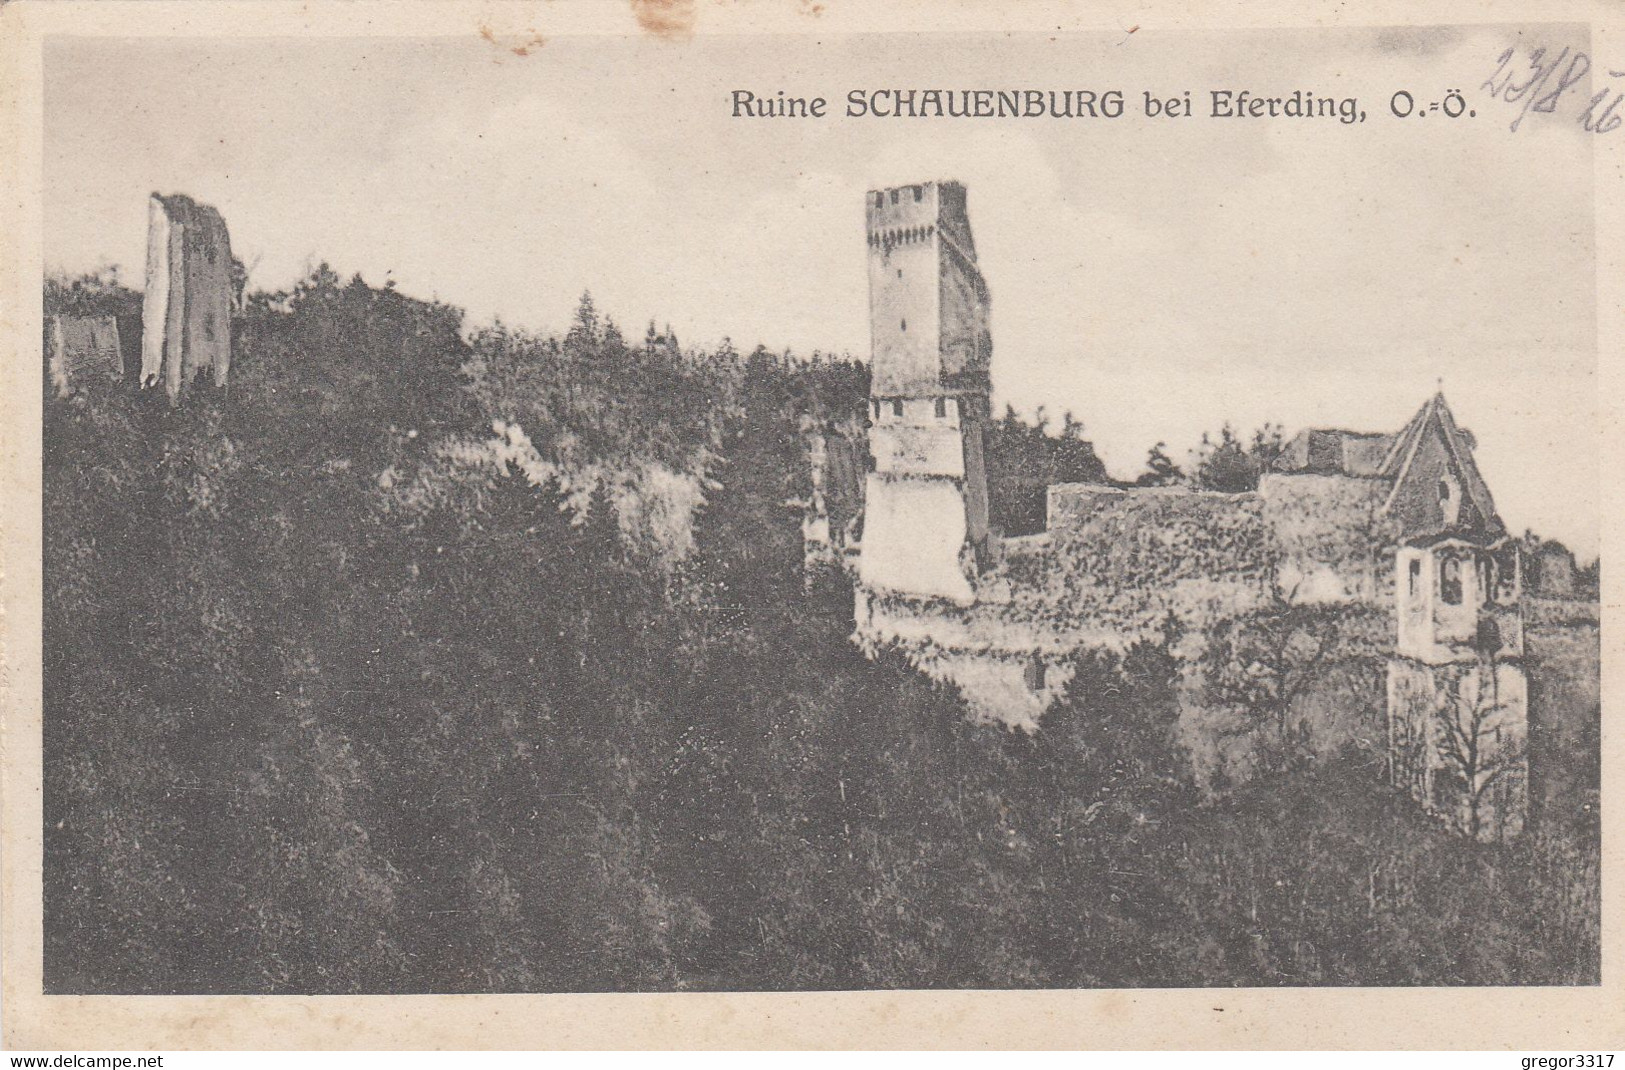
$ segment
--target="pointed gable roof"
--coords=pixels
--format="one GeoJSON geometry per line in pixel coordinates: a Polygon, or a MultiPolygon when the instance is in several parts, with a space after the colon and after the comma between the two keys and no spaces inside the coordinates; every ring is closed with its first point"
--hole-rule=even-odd
{"type": "Polygon", "coordinates": [[[1379,468],[1379,474],[1394,481],[1382,510],[1385,515],[1395,515],[1404,522],[1403,538],[1421,538],[1453,531],[1497,537],[1505,532],[1487,485],[1477,467],[1472,454],[1473,443],[1469,434],[1458,426],[1441,390],[1430,398],[1398,434],[1379,468]],[[1445,472],[1452,476],[1462,492],[1462,507],[1454,524],[1449,524],[1442,518],[1416,506],[1430,496],[1432,483],[1445,472]],[[1417,488],[1425,480],[1428,487],[1417,488]]]}
{"type": "Polygon", "coordinates": [[[1414,452],[1423,428],[1429,421],[1434,405],[1442,399],[1442,392],[1433,396],[1412,417],[1394,439],[1379,468],[1379,474],[1386,478],[1396,479],[1414,452]]]}

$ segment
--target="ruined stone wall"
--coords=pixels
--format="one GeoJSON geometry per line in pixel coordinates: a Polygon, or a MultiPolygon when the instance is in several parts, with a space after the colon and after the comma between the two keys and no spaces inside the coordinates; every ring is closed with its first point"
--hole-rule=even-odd
{"type": "Polygon", "coordinates": [[[1600,812],[1601,772],[1598,747],[1602,712],[1601,644],[1595,602],[1583,607],[1542,606],[1528,623],[1526,668],[1529,676],[1530,790],[1532,818],[1555,827],[1595,822],[1600,812]]]}
{"type": "Polygon", "coordinates": [[[961,440],[962,460],[965,476],[962,488],[968,536],[977,552],[981,564],[986,565],[989,561],[987,541],[990,535],[990,496],[988,487],[986,465],[987,403],[984,396],[966,395],[958,399],[961,406],[961,440]]]}
{"type": "Polygon", "coordinates": [[[1524,597],[1522,607],[1530,631],[1543,626],[1557,626],[1600,623],[1600,605],[1597,601],[1582,599],[1557,599],[1538,597],[1524,597]]]}
{"type": "MultiPolygon", "coordinates": [[[[1137,641],[1160,639],[1171,617],[1183,632],[1174,652],[1190,665],[1201,659],[1207,631],[1218,623],[1288,604],[1325,604],[1346,616],[1323,681],[1301,696],[1302,716],[1315,726],[1315,745],[1333,749],[1382,735],[1382,663],[1392,645],[1392,601],[1374,571],[1371,547],[1348,529],[1370,531],[1369,516],[1381,488],[1370,481],[1315,477],[1264,493],[1240,495],[1063,484],[1049,488],[1049,530],[1042,535],[1002,540],[997,564],[977,578],[971,601],[866,592],[856,617],[861,642],[902,647],[928,674],[958,684],[978,716],[1030,728],[1066,685],[1074,653],[1087,649],[1124,650],[1137,641]],[[1319,564],[1336,578],[1305,599],[1300,578],[1319,564]]],[[[1207,774],[1246,775],[1249,740],[1203,710],[1202,681],[1193,674],[1185,689],[1188,741],[1207,774]]]]}
{"type": "Polygon", "coordinates": [[[141,385],[162,385],[173,399],[199,374],[209,373],[218,387],[227,383],[231,358],[232,258],[228,232],[218,211],[182,195],[164,196],[154,194],[149,203],[149,229],[143,319],[141,385]]]}
{"type": "Polygon", "coordinates": [[[1038,621],[1066,635],[1116,635],[1122,645],[1156,633],[1170,613],[1193,629],[1266,603],[1272,595],[1274,551],[1261,497],[1253,494],[1236,495],[1155,489],[1127,490],[1085,485],[1060,485],[1050,488],[1048,539],[1020,545],[987,587],[991,609],[1007,622],[1038,621]]]}
{"type": "Polygon", "coordinates": [[[50,317],[47,323],[48,370],[52,385],[58,396],[66,396],[72,392],[74,382],[93,377],[116,381],[124,376],[123,350],[118,322],[115,316],[78,316],[56,315],[50,317]]]}
{"type": "Polygon", "coordinates": [[[224,220],[213,207],[193,204],[183,234],[185,248],[183,285],[185,293],[186,313],[183,377],[190,380],[200,373],[211,373],[216,386],[224,386],[229,377],[232,303],[231,266],[232,256],[224,220]]]}
{"type": "MultiPolygon", "coordinates": [[[[856,620],[861,643],[895,645],[907,651],[925,672],[957,684],[980,717],[1029,728],[1066,684],[1073,655],[1084,648],[1123,650],[1138,640],[1158,637],[1170,615],[1185,627],[1189,656],[1194,656],[1204,627],[1269,603],[1271,597],[1272,559],[1260,501],[1255,495],[1224,495],[1070,485],[1051,488],[1052,530],[1044,535],[1002,541],[999,560],[976,578],[968,597],[927,598],[869,590],[861,593],[856,620]]],[[[866,520],[865,553],[876,518],[866,520]]]]}
{"type": "Polygon", "coordinates": [[[810,496],[803,504],[804,568],[809,585],[824,570],[855,567],[855,559],[849,561],[848,552],[856,547],[864,508],[864,459],[867,449],[864,427],[854,419],[819,422],[810,417],[804,419],[801,434],[810,474],[810,496]]]}
{"type": "Polygon", "coordinates": [[[915,665],[929,677],[955,685],[978,720],[1032,733],[1040,728],[1045,711],[1062,696],[1073,675],[1071,659],[1035,662],[1030,656],[1002,651],[970,652],[930,649],[916,658],[915,665]],[[1043,665],[1041,681],[1035,671],[1035,664],[1043,665]]]}
{"type": "Polygon", "coordinates": [[[1577,585],[1577,568],[1574,554],[1562,546],[1548,543],[1540,547],[1536,552],[1525,556],[1526,588],[1542,597],[1554,599],[1566,599],[1575,597],[1577,585]]]}
{"type": "Polygon", "coordinates": [[[1385,480],[1330,474],[1298,473],[1268,473],[1261,478],[1258,492],[1263,505],[1263,517],[1277,552],[1275,585],[1292,602],[1382,605],[1391,592],[1392,554],[1383,549],[1394,541],[1391,526],[1377,516],[1390,488],[1385,480]]]}
{"type": "Polygon", "coordinates": [[[825,437],[825,459],[822,489],[832,534],[843,550],[863,514],[867,448],[862,426],[847,426],[833,428],[825,437]]]}
{"type": "MultiPolygon", "coordinates": [[[[1181,688],[1181,735],[1191,755],[1198,783],[1238,782],[1253,774],[1257,743],[1243,717],[1209,705],[1200,665],[1211,627],[1278,606],[1261,586],[1210,579],[1186,579],[1157,592],[1156,608],[1143,613],[1141,627],[1133,632],[1106,626],[1099,621],[1013,612],[1006,603],[960,605],[949,601],[869,594],[860,590],[856,615],[858,642],[867,647],[886,645],[903,650],[925,674],[958,686],[976,717],[1029,731],[1039,726],[1044,711],[1061,696],[1071,678],[1073,658],[1082,650],[1122,652],[1137,640],[1161,641],[1161,625],[1172,612],[1186,628],[1172,650],[1188,667],[1181,688]]],[[[1294,702],[1294,715],[1311,725],[1310,748],[1328,757],[1350,746],[1380,753],[1384,731],[1383,670],[1392,642],[1392,615],[1367,605],[1328,606],[1335,635],[1316,676],[1294,702]]]]}
{"type": "Polygon", "coordinates": [[[1366,433],[1310,428],[1300,432],[1284,446],[1275,463],[1275,470],[1279,472],[1306,472],[1331,475],[1360,476],[1377,476],[1396,437],[1390,433],[1366,433]]]}
{"type": "Polygon", "coordinates": [[[856,642],[870,653],[882,646],[901,650],[918,670],[930,677],[958,688],[974,718],[1025,731],[1037,730],[1044,711],[1061,695],[1072,674],[1071,649],[1052,648],[1042,654],[1036,645],[1044,640],[1036,631],[1023,636],[989,634],[986,621],[964,614],[963,607],[946,600],[926,601],[875,595],[859,586],[855,603],[856,642]],[[1031,639],[1034,645],[1023,647],[1021,638],[1031,639]]]}
{"type": "Polygon", "coordinates": [[[172,321],[170,314],[171,295],[174,289],[171,258],[179,255],[179,237],[162,198],[155,194],[148,200],[149,220],[143,313],[142,361],[139,380],[142,387],[155,386],[164,381],[165,355],[173,349],[177,359],[174,363],[178,379],[179,332],[183,316],[178,308],[172,321]]]}

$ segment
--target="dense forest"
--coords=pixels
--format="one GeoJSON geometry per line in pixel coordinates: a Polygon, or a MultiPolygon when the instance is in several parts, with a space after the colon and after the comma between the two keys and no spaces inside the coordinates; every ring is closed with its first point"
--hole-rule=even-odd
{"type": "MultiPolygon", "coordinates": [[[[973,723],[958,698],[890,652],[870,661],[850,643],[851,593],[838,574],[804,583],[799,508],[809,481],[799,428],[862,410],[867,372],[847,359],[686,347],[654,325],[630,339],[585,300],[562,335],[466,326],[460,311],[321,269],[287,292],[249,294],[234,327],[233,380],[224,391],[199,383],[173,408],[162,393],[87,378],[45,410],[45,975],[49,992],[416,992],[949,987],[1596,983],[1600,970],[1596,815],[1559,814],[1514,845],[1479,845],[1448,834],[1381,782],[1380,758],[1358,749],[1318,762],[1287,762],[1221,795],[1198,793],[1173,730],[1176,663],[1168,641],[1081,656],[1065,700],[1033,735],[973,723]]],[[[989,466],[1021,476],[1008,527],[1031,523],[1032,481],[1099,465],[1070,419],[1059,437],[1006,415],[989,466]]],[[[136,296],[105,279],[48,284],[46,310],[129,311],[136,296]]]]}

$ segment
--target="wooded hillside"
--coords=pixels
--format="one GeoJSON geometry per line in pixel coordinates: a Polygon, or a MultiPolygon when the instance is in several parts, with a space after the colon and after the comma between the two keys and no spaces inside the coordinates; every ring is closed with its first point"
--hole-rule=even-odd
{"type": "MultiPolygon", "coordinates": [[[[895,654],[868,661],[849,641],[852,593],[836,579],[809,591],[802,582],[799,502],[808,492],[800,422],[863,408],[865,369],[847,360],[687,347],[654,326],[631,339],[584,303],[562,336],[495,327],[467,334],[459,309],[339,277],[322,267],[289,293],[251,295],[237,323],[230,389],[198,385],[173,409],[161,392],[86,381],[72,397],[45,401],[45,968],[49,992],[391,992],[1191,985],[1596,983],[1599,971],[1596,826],[1568,819],[1513,846],[1479,846],[1444,833],[1384,784],[1369,752],[1289,768],[1213,799],[1197,795],[1174,735],[1176,661],[1164,642],[1082,657],[1067,700],[1034,737],[970,723],[957,696],[924,680],[895,654]]],[[[47,311],[130,305],[128,290],[48,286],[47,311]]],[[[1093,453],[1073,434],[1053,463],[1082,472],[1093,453]]]]}

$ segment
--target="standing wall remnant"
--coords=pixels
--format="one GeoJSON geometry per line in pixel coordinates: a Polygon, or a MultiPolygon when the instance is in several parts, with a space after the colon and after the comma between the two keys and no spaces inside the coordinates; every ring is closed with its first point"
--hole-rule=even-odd
{"type": "Polygon", "coordinates": [[[52,384],[59,398],[72,393],[74,381],[93,376],[116,380],[123,378],[124,368],[117,317],[109,315],[84,317],[80,316],[54,315],[49,319],[49,371],[52,384]]]}
{"type": "Polygon", "coordinates": [[[141,386],[163,385],[172,400],[201,372],[211,370],[216,386],[226,385],[231,357],[232,259],[228,232],[219,211],[183,195],[164,196],[154,192],[149,203],[149,227],[143,319],[141,386]]]}

